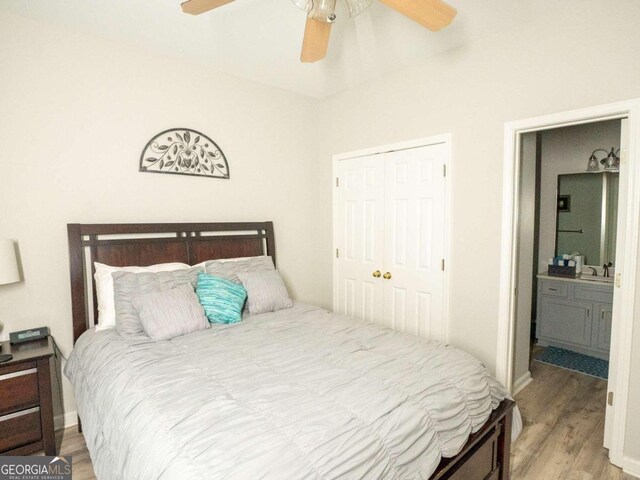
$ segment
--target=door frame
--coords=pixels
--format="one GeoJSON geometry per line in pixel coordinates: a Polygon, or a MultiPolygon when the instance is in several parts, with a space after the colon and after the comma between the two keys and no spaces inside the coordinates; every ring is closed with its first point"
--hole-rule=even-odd
{"type": "Polygon", "coordinates": [[[332,250],[333,310],[337,309],[338,304],[337,259],[335,254],[336,236],[337,229],[335,212],[336,198],[336,170],[339,162],[365,156],[388,153],[440,144],[447,144],[447,151],[445,183],[445,209],[444,242],[444,255],[445,263],[443,289],[443,318],[444,334],[443,343],[448,344],[450,337],[450,303],[451,257],[450,253],[451,231],[451,221],[453,161],[452,134],[448,133],[433,136],[356,150],[332,155],[332,241],[333,246],[332,250]]]}
{"type": "Polygon", "coordinates": [[[609,454],[612,464],[624,467],[626,462],[623,455],[627,413],[631,363],[633,320],[636,303],[636,272],[638,268],[638,250],[640,246],[640,233],[637,216],[640,209],[640,105],[640,98],[610,104],[558,113],[505,123],[504,130],[503,197],[499,307],[496,370],[496,376],[511,392],[513,387],[514,335],[517,272],[518,230],[520,159],[520,137],[523,133],[628,117],[629,133],[629,143],[627,152],[621,151],[621,162],[628,162],[626,220],[626,227],[623,258],[616,261],[624,267],[621,284],[616,281],[620,299],[620,308],[616,310],[617,315],[613,321],[610,360],[614,377],[609,387],[615,393],[611,419],[612,439],[609,454]]]}

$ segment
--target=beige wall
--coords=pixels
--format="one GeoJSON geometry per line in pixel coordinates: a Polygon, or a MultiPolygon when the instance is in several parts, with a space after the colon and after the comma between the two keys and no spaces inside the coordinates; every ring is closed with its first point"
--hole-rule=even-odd
{"type": "MultiPolygon", "coordinates": [[[[329,306],[327,279],[309,273],[324,270],[329,260],[317,254],[326,246],[325,233],[316,223],[318,193],[315,127],[317,101],[272,88],[264,87],[175,60],[150,55],[143,51],[0,13],[0,88],[0,146],[0,236],[15,239],[19,244],[25,282],[0,287],[0,324],[4,324],[3,337],[13,331],[47,324],[66,356],[72,348],[66,222],[275,221],[279,265],[296,298],[329,306]],[[230,163],[231,181],[138,173],[139,156],[146,142],[162,129],[185,126],[205,132],[221,146],[230,163]]],[[[66,412],[75,410],[70,387],[64,380],[66,412]]]]}
{"type": "MultiPolygon", "coordinates": [[[[632,0],[566,0],[547,10],[541,9],[539,16],[513,30],[497,31],[494,35],[427,60],[420,64],[335,96],[322,103],[320,159],[324,167],[323,211],[321,219],[326,230],[325,251],[330,253],[331,154],[449,132],[453,134],[453,207],[450,311],[452,343],[478,356],[491,369],[495,369],[498,307],[502,194],[503,130],[505,122],[584,107],[640,97],[640,62],[635,61],[640,47],[640,30],[636,22],[640,15],[640,2],[632,0]],[[615,35],[601,35],[595,32],[604,20],[615,27],[615,35]]],[[[635,404],[630,412],[628,454],[640,460],[640,404],[635,404]]],[[[640,359],[634,354],[632,394],[640,399],[640,359]]],[[[640,336],[636,330],[636,352],[640,353],[640,336]]],[[[324,275],[329,284],[330,271],[327,265],[324,275]]]]}

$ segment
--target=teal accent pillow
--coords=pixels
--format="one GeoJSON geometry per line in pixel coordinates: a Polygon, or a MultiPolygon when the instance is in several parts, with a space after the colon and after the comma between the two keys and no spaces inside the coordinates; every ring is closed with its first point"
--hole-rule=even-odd
{"type": "Polygon", "coordinates": [[[223,324],[236,323],[241,321],[243,307],[247,297],[247,292],[243,286],[216,276],[204,273],[199,273],[197,282],[196,293],[210,323],[218,323],[223,324]]]}

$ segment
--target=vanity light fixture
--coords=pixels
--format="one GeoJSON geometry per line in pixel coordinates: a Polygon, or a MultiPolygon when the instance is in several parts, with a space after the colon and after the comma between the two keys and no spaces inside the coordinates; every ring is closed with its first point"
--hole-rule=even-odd
{"type": "Polygon", "coordinates": [[[621,149],[616,150],[612,147],[610,152],[604,149],[597,149],[593,151],[588,161],[587,172],[600,172],[600,165],[603,165],[603,170],[611,172],[619,172],[620,160],[618,154],[621,149]],[[607,156],[603,158],[599,159],[594,155],[598,152],[604,152],[607,156]]]}
{"type": "Polygon", "coordinates": [[[619,171],[620,164],[619,151],[614,151],[614,148],[612,148],[607,157],[603,163],[605,171],[619,171]]]}

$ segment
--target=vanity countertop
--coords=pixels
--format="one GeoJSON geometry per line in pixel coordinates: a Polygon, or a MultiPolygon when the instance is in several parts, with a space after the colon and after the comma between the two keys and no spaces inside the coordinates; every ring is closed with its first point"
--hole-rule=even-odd
{"type": "Polygon", "coordinates": [[[601,279],[595,280],[585,280],[579,277],[574,279],[575,278],[568,278],[548,275],[546,272],[542,272],[537,275],[537,278],[555,281],[562,281],[576,283],[598,286],[607,286],[613,288],[614,284],[613,277],[607,277],[611,280],[600,280],[605,277],[598,277],[601,279]]]}

